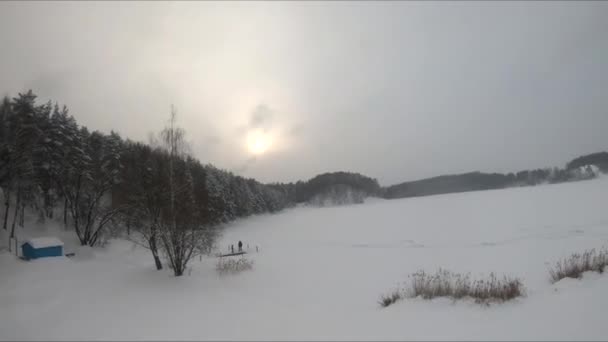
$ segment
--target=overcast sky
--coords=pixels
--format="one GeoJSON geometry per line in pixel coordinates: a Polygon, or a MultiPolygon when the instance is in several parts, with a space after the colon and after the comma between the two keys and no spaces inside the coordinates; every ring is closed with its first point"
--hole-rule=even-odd
{"type": "Polygon", "coordinates": [[[443,174],[477,170],[504,172],[563,164],[572,157],[608,149],[608,2],[456,2],[185,2],[181,3],[65,2],[0,3],[0,95],[12,95],[30,88],[44,100],[52,99],[67,105],[80,124],[106,132],[114,129],[124,137],[147,142],[149,132],[160,130],[167,121],[171,103],[176,106],[180,123],[187,131],[193,154],[202,161],[266,182],[306,179],[324,171],[357,171],[376,178],[384,185],[443,174]],[[254,132],[264,139],[263,153],[253,154],[250,139],[254,132]]]}

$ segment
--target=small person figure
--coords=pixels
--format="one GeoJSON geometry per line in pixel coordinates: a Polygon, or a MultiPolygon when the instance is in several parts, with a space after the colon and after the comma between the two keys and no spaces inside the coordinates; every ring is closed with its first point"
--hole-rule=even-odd
{"type": "Polygon", "coordinates": [[[240,240],[238,243],[238,251],[241,252],[242,252],[242,248],[243,244],[240,240]]]}
{"type": "Polygon", "coordinates": [[[231,248],[231,253],[234,254],[234,246],[232,243],[231,248]]]}

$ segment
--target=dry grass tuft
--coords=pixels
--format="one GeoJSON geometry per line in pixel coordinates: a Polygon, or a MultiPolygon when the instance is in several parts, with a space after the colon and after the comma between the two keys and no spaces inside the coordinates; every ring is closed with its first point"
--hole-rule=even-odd
{"type": "Polygon", "coordinates": [[[430,274],[423,271],[419,271],[411,275],[409,285],[403,289],[393,291],[387,295],[381,296],[379,303],[382,307],[386,307],[404,298],[420,298],[428,300],[440,297],[446,297],[455,300],[470,298],[476,302],[481,304],[500,303],[525,295],[525,289],[520,279],[504,276],[499,278],[495,273],[491,273],[486,279],[472,279],[469,274],[461,274],[455,273],[445,270],[439,269],[436,273],[430,274]]]}
{"type": "Polygon", "coordinates": [[[605,247],[597,253],[595,249],[587,250],[581,254],[579,253],[575,253],[570,256],[559,261],[549,270],[551,281],[554,283],[564,278],[581,278],[583,273],[587,271],[591,271],[601,273],[603,273],[608,263],[608,251],[605,247]]]}
{"type": "Polygon", "coordinates": [[[501,302],[507,301],[524,295],[525,291],[522,282],[517,278],[511,278],[506,276],[498,277],[495,273],[491,273],[487,279],[472,279],[469,274],[460,274],[440,269],[434,274],[428,274],[423,271],[419,271],[411,275],[411,283],[410,287],[406,289],[407,297],[413,298],[420,297],[424,299],[432,299],[438,297],[447,297],[455,299],[460,299],[468,297],[480,303],[501,302]]]}
{"type": "Polygon", "coordinates": [[[381,305],[380,306],[384,308],[389,306],[400,300],[404,297],[403,291],[400,289],[395,289],[395,290],[389,293],[390,294],[383,295],[381,296],[379,301],[377,302],[381,305]]]}
{"type": "Polygon", "coordinates": [[[251,260],[242,257],[238,259],[226,258],[220,258],[217,263],[216,268],[217,272],[221,275],[232,274],[236,274],[248,270],[252,270],[254,262],[251,260]]]}

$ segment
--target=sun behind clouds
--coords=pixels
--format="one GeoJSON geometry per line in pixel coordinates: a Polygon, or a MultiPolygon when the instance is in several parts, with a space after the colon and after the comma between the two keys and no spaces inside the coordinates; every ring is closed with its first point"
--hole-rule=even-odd
{"type": "Polygon", "coordinates": [[[255,155],[261,155],[268,151],[268,150],[272,145],[272,140],[269,134],[259,131],[253,131],[248,134],[247,139],[247,147],[250,152],[255,155]]]}

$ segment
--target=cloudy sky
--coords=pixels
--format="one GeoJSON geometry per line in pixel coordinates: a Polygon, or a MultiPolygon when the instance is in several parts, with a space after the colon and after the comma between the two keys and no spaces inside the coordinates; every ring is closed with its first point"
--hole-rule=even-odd
{"type": "Polygon", "coordinates": [[[477,170],[505,172],[528,168],[562,165],[570,158],[608,148],[608,2],[471,2],[182,2],[98,2],[0,2],[0,95],[12,95],[30,88],[44,100],[51,99],[67,105],[80,124],[103,131],[114,130],[135,140],[147,141],[150,132],[161,130],[174,103],[180,122],[187,131],[193,155],[204,161],[265,182],[307,179],[321,172],[343,170],[360,172],[376,178],[384,185],[442,174],[477,170]]]}

